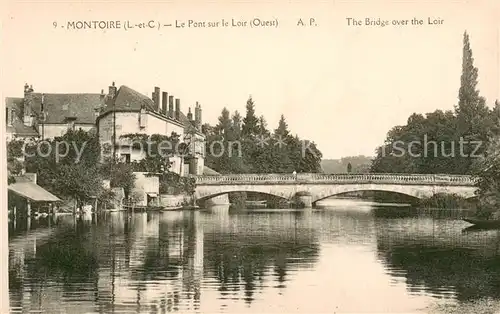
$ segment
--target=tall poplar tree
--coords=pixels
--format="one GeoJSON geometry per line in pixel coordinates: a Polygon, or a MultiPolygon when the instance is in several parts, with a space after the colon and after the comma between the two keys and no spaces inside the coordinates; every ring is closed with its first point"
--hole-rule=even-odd
{"type": "Polygon", "coordinates": [[[481,97],[477,88],[478,80],[478,70],[474,65],[474,60],[470,44],[469,35],[465,32],[463,38],[463,47],[462,66],[461,83],[458,98],[458,103],[455,108],[457,119],[457,132],[456,137],[457,145],[459,145],[461,138],[464,143],[462,152],[458,151],[455,152],[455,167],[465,173],[469,173],[474,170],[471,169],[474,161],[472,154],[477,155],[484,153],[485,144],[488,142],[488,131],[491,126],[491,120],[489,116],[489,110],[486,105],[485,98],[481,97]],[[482,143],[481,148],[475,152],[477,143],[482,143]],[[477,142],[476,144],[471,142],[477,142]]]}

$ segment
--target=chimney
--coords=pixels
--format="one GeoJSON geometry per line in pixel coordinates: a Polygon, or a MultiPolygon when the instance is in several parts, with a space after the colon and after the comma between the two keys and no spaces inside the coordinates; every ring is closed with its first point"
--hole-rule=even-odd
{"type": "Polygon", "coordinates": [[[109,90],[108,95],[112,98],[114,98],[116,95],[117,87],[116,89],[115,82],[114,83],[113,81],[111,86],[109,86],[109,90]]]}
{"type": "Polygon", "coordinates": [[[171,95],[167,98],[169,99],[168,112],[168,117],[173,119],[174,117],[174,97],[175,96],[171,95]]]}
{"type": "Polygon", "coordinates": [[[104,90],[105,89],[101,89],[100,99],[102,103],[103,102],[105,97],[104,90]]]}
{"type": "Polygon", "coordinates": [[[33,89],[32,85],[28,86],[28,84],[25,84],[24,89],[23,111],[23,121],[24,125],[29,126],[33,126],[33,95],[33,89]]]}
{"type": "Polygon", "coordinates": [[[168,99],[168,93],[166,92],[162,92],[162,111],[161,109],[162,114],[167,115],[168,99]]]}
{"type": "Polygon", "coordinates": [[[99,117],[100,113],[100,108],[98,107],[96,108],[94,108],[94,118],[97,119],[99,117]]]}
{"type": "Polygon", "coordinates": [[[12,126],[12,121],[13,109],[9,108],[6,108],[6,125],[8,126],[12,126]]]}
{"type": "Polygon", "coordinates": [[[193,115],[191,111],[191,107],[190,106],[187,114],[187,117],[189,121],[193,121],[193,115]]]}
{"type": "Polygon", "coordinates": [[[159,111],[160,107],[160,88],[155,86],[153,94],[154,109],[155,111],[159,111]]]}
{"type": "Polygon", "coordinates": [[[175,101],[175,118],[176,120],[180,120],[180,99],[176,98],[175,101]]]}
{"type": "Polygon", "coordinates": [[[197,129],[201,131],[202,121],[202,116],[201,105],[197,102],[196,101],[195,110],[195,124],[197,129]]]}

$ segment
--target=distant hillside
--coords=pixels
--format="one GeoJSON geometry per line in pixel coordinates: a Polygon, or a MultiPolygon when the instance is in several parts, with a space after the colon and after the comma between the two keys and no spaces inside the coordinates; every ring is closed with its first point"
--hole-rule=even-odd
{"type": "Polygon", "coordinates": [[[325,159],[321,161],[321,166],[324,173],[347,173],[347,166],[350,161],[352,168],[352,173],[365,173],[369,172],[370,167],[372,158],[365,156],[347,156],[349,157],[344,157],[340,159],[325,159]]]}

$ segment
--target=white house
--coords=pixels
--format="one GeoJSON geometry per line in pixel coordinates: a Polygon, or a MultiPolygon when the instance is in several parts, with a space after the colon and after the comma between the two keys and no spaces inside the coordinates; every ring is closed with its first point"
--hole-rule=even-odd
{"type": "Polygon", "coordinates": [[[109,88],[109,92],[105,99],[106,104],[97,118],[97,128],[100,142],[103,147],[107,144],[113,149],[117,158],[123,162],[131,162],[138,161],[144,158],[148,152],[146,147],[132,147],[131,141],[120,137],[127,134],[144,134],[149,136],[156,134],[171,136],[173,132],[179,135],[181,142],[190,143],[188,153],[181,152],[174,156],[170,157],[171,165],[170,171],[177,173],[182,176],[190,174],[198,175],[203,174],[205,149],[204,144],[205,138],[201,131],[201,108],[200,104],[195,104],[195,115],[194,120],[190,108],[187,116],[183,114],[180,108],[180,100],[165,92],[161,93],[159,88],[155,86],[152,99],[126,86],[121,86],[118,90],[114,83],[109,88]],[[160,94],[162,101],[160,105],[160,94]]]}

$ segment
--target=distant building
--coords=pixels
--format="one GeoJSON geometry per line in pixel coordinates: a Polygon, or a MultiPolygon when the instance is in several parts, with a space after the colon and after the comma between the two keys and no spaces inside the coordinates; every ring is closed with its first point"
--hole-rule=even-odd
{"type": "Polygon", "coordinates": [[[6,100],[6,131],[7,141],[10,141],[14,139],[21,139],[25,140],[30,139],[35,139],[39,137],[39,134],[35,126],[30,121],[24,122],[23,117],[23,98],[19,98],[7,97],[6,100]]]}
{"type": "Polygon", "coordinates": [[[49,139],[64,135],[70,129],[81,129],[88,131],[95,128],[95,122],[100,109],[105,105],[104,102],[105,95],[97,93],[93,94],[81,93],[35,93],[33,87],[26,84],[24,88],[24,98],[14,98],[10,97],[6,98],[6,106],[8,110],[7,121],[11,124],[11,128],[7,122],[7,133],[8,139],[32,137],[36,138],[49,139]]]}
{"type": "Polygon", "coordinates": [[[100,93],[35,93],[33,87],[25,84],[23,98],[6,97],[6,130],[8,141],[16,138],[25,139],[51,139],[63,135],[70,129],[76,130],[81,129],[87,131],[94,129],[98,132],[101,144],[115,144],[115,152],[118,159],[124,162],[138,161],[143,158],[145,153],[127,146],[127,142],[120,139],[120,135],[138,133],[147,135],[160,134],[169,136],[174,132],[179,135],[180,140],[190,144],[188,153],[170,158],[172,162],[170,170],[181,175],[194,174],[199,175],[203,174],[205,148],[204,143],[205,137],[201,131],[202,119],[202,113],[201,106],[196,102],[194,109],[194,118],[190,108],[186,116],[181,110],[179,99],[165,92],[161,93],[160,88],[156,87],[150,98],[126,86],[122,86],[118,89],[113,82],[106,95],[102,89],[100,93]]]}

